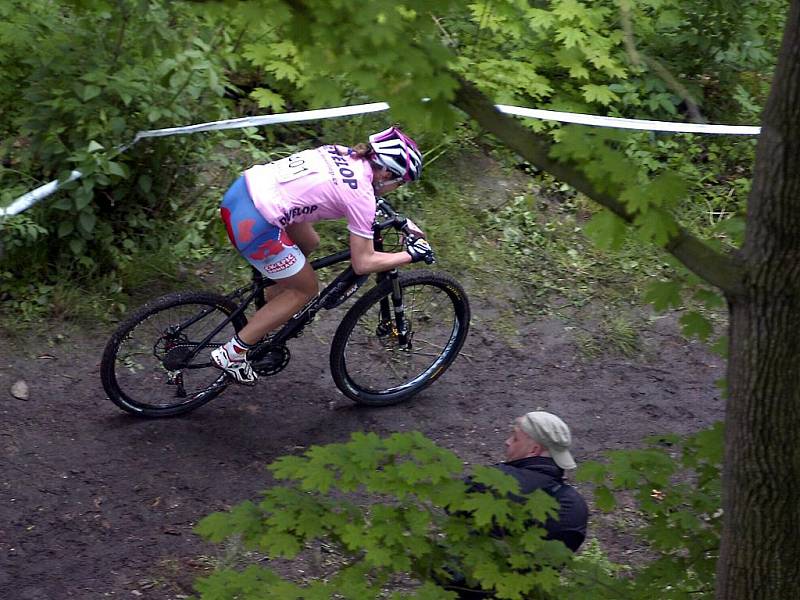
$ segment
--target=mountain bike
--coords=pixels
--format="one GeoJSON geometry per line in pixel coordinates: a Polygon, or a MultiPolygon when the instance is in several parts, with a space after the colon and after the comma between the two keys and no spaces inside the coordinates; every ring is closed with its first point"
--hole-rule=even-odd
{"type": "MultiPolygon", "coordinates": [[[[439,378],[455,360],[468,334],[470,318],[469,300],[462,286],[451,276],[443,272],[423,270],[400,271],[396,269],[374,275],[376,283],[351,306],[336,329],[330,348],[330,372],[337,387],[345,396],[359,404],[374,406],[390,405],[409,399],[439,378]]],[[[218,396],[233,382],[211,363],[210,351],[226,342],[247,323],[246,312],[251,305],[257,310],[266,303],[265,289],[275,284],[253,267],[251,282],[226,295],[205,291],[174,292],[151,301],[132,313],[115,331],[105,347],[101,363],[101,381],[109,399],[126,412],[142,417],[166,417],[188,413],[218,396]]],[[[370,279],[367,275],[358,276],[349,264],[315,297],[278,329],[249,350],[248,358],[261,379],[278,373],[288,365],[291,355],[286,342],[299,336],[322,309],[332,309],[342,304],[370,279]]],[[[408,237],[413,235],[405,217],[395,211],[385,199],[378,199],[372,240],[376,251],[383,251],[386,232],[408,237]]],[[[311,262],[312,267],[318,271],[350,260],[350,250],[343,250],[311,262]]]]}

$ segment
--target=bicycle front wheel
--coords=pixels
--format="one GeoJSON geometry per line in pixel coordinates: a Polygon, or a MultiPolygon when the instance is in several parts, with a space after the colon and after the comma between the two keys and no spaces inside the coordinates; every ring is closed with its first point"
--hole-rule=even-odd
{"type": "Polygon", "coordinates": [[[392,282],[388,278],[360,298],[346,314],[333,339],[330,356],[331,374],[338,388],[349,398],[357,403],[374,406],[391,405],[408,399],[432,383],[447,370],[461,350],[469,329],[470,311],[466,293],[457,281],[445,273],[425,271],[413,271],[400,273],[399,280],[408,334],[406,344],[401,343],[392,305],[392,282]]]}
{"type": "Polygon", "coordinates": [[[166,295],[143,306],[122,323],[106,345],[101,364],[101,380],[109,399],[125,411],[140,417],[162,417],[180,415],[195,409],[217,396],[227,387],[227,382],[222,372],[213,366],[210,359],[211,350],[227,341],[246,324],[246,319],[242,313],[223,327],[209,342],[200,347],[200,342],[237,309],[236,305],[221,295],[203,292],[180,292],[166,295]]]}

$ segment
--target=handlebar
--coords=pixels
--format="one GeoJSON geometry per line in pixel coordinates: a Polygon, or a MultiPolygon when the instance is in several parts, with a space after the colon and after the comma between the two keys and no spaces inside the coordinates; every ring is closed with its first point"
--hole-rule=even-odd
{"type": "Polygon", "coordinates": [[[427,251],[423,249],[424,255],[419,254],[420,250],[415,248],[415,252],[411,252],[409,246],[415,243],[420,239],[411,229],[408,224],[408,219],[395,211],[393,207],[383,197],[377,197],[376,202],[376,221],[373,225],[373,229],[376,239],[380,237],[379,233],[384,230],[389,228],[393,228],[401,232],[405,240],[406,248],[412,256],[412,261],[420,260],[424,260],[426,264],[434,264],[436,260],[429,244],[426,243],[427,251]],[[387,218],[382,221],[377,221],[377,212],[384,214],[387,218]]]}
{"type": "Polygon", "coordinates": [[[406,217],[396,212],[386,199],[378,197],[376,202],[378,210],[386,215],[388,218],[379,222],[377,220],[373,227],[375,230],[380,231],[391,228],[394,228],[401,232],[407,237],[415,238],[408,226],[406,217]]]}

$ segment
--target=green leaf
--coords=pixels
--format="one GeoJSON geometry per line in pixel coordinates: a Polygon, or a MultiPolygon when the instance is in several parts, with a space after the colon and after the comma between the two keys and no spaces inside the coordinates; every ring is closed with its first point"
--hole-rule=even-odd
{"type": "Polygon", "coordinates": [[[618,101],[619,97],[606,85],[586,84],[581,87],[584,99],[588,102],[596,102],[604,106],[607,106],[613,102],[618,101]]]}
{"type": "Polygon", "coordinates": [[[511,493],[519,493],[519,484],[515,478],[494,467],[477,466],[473,470],[472,482],[480,484],[494,491],[501,496],[511,493]]]}
{"type": "Polygon", "coordinates": [[[92,203],[93,198],[93,194],[91,190],[87,190],[84,188],[80,188],[74,195],[74,208],[79,211],[82,211],[88,206],[92,203]]]}
{"type": "Polygon", "coordinates": [[[147,194],[151,191],[152,187],[152,179],[149,175],[145,174],[141,174],[137,180],[137,184],[139,188],[143,193],[147,194]]]}
{"type": "Polygon", "coordinates": [[[64,220],[59,223],[57,234],[60,239],[61,238],[65,237],[73,232],[75,226],[73,221],[69,220],[64,220]]]}
{"type": "Polygon", "coordinates": [[[724,358],[728,359],[729,341],[728,336],[722,336],[712,344],[711,349],[714,353],[724,358]]]}
{"type": "Polygon", "coordinates": [[[279,62],[275,61],[264,65],[265,69],[270,72],[279,80],[286,80],[290,82],[298,82],[300,79],[300,74],[295,67],[285,62],[279,62]]]}
{"type": "Polygon", "coordinates": [[[538,8],[528,8],[525,13],[529,26],[535,31],[544,31],[551,27],[555,23],[556,19],[551,11],[538,8]]]}
{"type": "Polygon", "coordinates": [[[120,163],[113,161],[109,161],[107,165],[108,172],[112,174],[123,178],[127,177],[127,172],[125,167],[120,163]]]}
{"type": "Polygon", "coordinates": [[[695,311],[690,311],[680,317],[680,322],[682,326],[683,333],[688,336],[695,336],[704,341],[706,340],[713,330],[713,326],[709,319],[695,311]]]}
{"type": "Polygon", "coordinates": [[[75,256],[79,256],[83,254],[85,250],[85,243],[83,239],[73,237],[69,242],[69,247],[72,252],[75,256]]]}
{"type": "Polygon", "coordinates": [[[79,224],[84,233],[90,234],[94,229],[97,220],[95,215],[93,211],[82,211],[79,216],[79,224]]]}
{"type": "Polygon", "coordinates": [[[461,504],[460,508],[465,511],[471,512],[475,523],[479,527],[486,527],[491,525],[494,519],[502,523],[507,521],[510,514],[510,509],[508,501],[496,498],[490,493],[474,493],[469,495],[465,501],[461,504]]]}
{"type": "Polygon", "coordinates": [[[541,490],[537,490],[527,497],[524,507],[526,512],[534,519],[542,523],[546,521],[548,517],[557,518],[559,505],[557,500],[548,494],[541,490]]]}
{"type": "Polygon", "coordinates": [[[577,481],[583,481],[599,483],[603,481],[607,474],[607,466],[602,463],[595,461],[587,461],[580,464],[576,472],[576,477],[577,481]]]}
{"type": "Polygon", "coordinates": [[[642,240],[653,243],[659,246],[665,246],[672,237],[678,233],[678,226],[675,220],[667,211],[651,209],[646,212],[638,214],[634,220],[634,225],[638,226],[637,233],[642,240]]]}
{"type": "Polygon", "coordinates": [[[709,429],[702,431],[695,435],[693,441],[697,448],[699,457],[713,464],[721,465],[724,454],[724,422],[718,421],[709,429]]]}
{"type": "Polygon", "coordinates": [[[709,308],[718,308],[725,305],[725,301],[722,295],[715,291],[711,290],[699,289],[694,294],[694,298],[702,303],[709,308]]]}
{"type": "Polygon", "coordinates": [[[82,98],[84,101],[88,101],[100,95],[102,91],[100,87],[93,85],[85,85],[82,91],[82,98]]]}
{"type": "Polygon", "coordinates": [[[670,308],[679,308],[682,304],[682,299],[681,295],[682,285],[676,281],[657,281],[649,284],[644,295],[644,300],[652,304],[657,312],[662,312],[670,308]]]}
{"type": "Polygon", "coordinates": [[[622,245],[625,239],[627,232],[627,228],[625,222],[608,210],[604,209],[594,215],[584,227],[584,233],[597,244],[597,246],[603,249],[618,250],[622,245]]]}
{"type": "Polygon", "coordinates": [[[554,55],[559,65],[569,70],[570,77],[577,79],[589,79],[590,73],[585,64],[585,57],[581,51],[577,48],[561,48],[554,55]]]}
{"type": "Polygon", "coordinates": [[[743,243],[745,232],[745,219],[740,216],[734,216],[719,222],[715,229],[718,231],[730,236],[731,240],[734,245],[739,246],[743,243]]]}
{"type": "Polygon", "coordinates": [[[561,42],[565,48],[570,48],[578,45],[586,41],[587,37],[586,33],[579,29],[571,27],[561,27],[556,31],[555,38],[556,40],[561,42]]]}
{"type": "Polygon", "coordinates": [[[91,140],[87,148],[87,151],[91,153],[97,151],[101,151],[105,148],[103,146],[94,140],[91,140]]]}
{"type": "Polygon", "coordinates": [[[250,95],[258,104],[261,108],[270,109],[276,112],[282,111],[285,106],[285,101],[282,96],[267,88],[256,88],[250,95]]]}

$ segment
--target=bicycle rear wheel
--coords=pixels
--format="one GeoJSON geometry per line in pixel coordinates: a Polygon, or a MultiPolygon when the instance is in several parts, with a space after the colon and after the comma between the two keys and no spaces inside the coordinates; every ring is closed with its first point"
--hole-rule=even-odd
{"type": "Polygon", "coordinates": [[[228,324],[201,348],[198,344],[236,309],[236,304],[221,295],[203,292],[180,292],[164,296],[149,303],[139,309],[120,325],[107,344],[101,362],[101,377],[103,386],[110,400],[125,411],[140,417],[162,417],[180,415],[195,409],[217,396],[228,386],[225,376],[212,365],[209,354],[212,349],[226,342],[245,325],[246,319],[242,313],[228,324]]]}
{"type": "Polygon", "coordinates": [[[400,274],[399,279],[410,340],[405,347],[401,346],[391,306],[392,283],[388,278],[364,295],[346,314],[333,339],[330,356],[331,374],[338,388],[350,399],[361,404],[376,406],[395,404],[411,397],[429,385],[446,371],[458,354],[465,340],[469,329],[470,311],[466,293],[457,281],[445,273],[425,271],[413,271],[400,274]]]}

